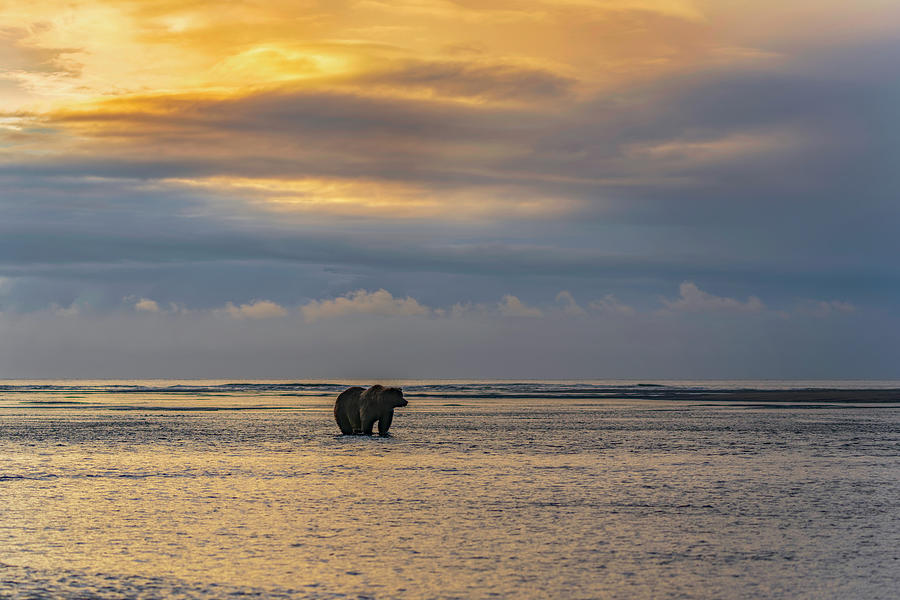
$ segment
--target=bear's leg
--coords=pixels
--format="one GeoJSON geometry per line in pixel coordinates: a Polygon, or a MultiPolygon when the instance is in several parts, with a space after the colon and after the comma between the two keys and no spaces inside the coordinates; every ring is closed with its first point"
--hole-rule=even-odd
{"type": "Polygon", "coordinates": [[[372,435],[373,431],[373,426],[378,417],[368,417],[363,422],[362,433],[365,435],[372,435]]]}
{"type": "Polygon", "coordinates": [[[345,411],[341,410],[335,410],[335,418],[340,429],[343,435],[349,435],[353,433],[353,429],[351,425],[350,420],[345,411]]]}
{"type": "Polygon", "coordinates": [[[378,422],[378,430],[380,436],[389,436],[388,431],[390,427],[392,421],[393,415],[393,410],[390,410],[381,416],[378,422]]]}
{"type": "Polygon", "coordinates": [[[347,389],[338,396],[335,403],[334,414],[335,418],[340,429],[343,434],[348,435],[361,432],[361,426],[359,418],[359,412],[360,396],[363,391],[363,388],[356,386],[347,389]]]}
{"type": "Polygon", "coordinates": [[[363,430],[362,424],[358,410],[349,410],[348,413],[348,422],[350,426],[352,434],[357,435],[361,434],[363,430]]]}

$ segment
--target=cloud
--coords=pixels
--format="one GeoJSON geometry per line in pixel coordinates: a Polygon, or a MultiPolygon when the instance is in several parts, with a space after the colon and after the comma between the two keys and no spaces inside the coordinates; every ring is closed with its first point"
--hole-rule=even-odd
{"type": "Polygon", "coordinates": [[[452,318],[460,319],[474,315],[487,316],[489,313],[489,307],[483,304],[474,304],[469,301],[465,302],[457,302],[453,304],[449,310],[437,309],[444,311],[441,313],[435,312],[438,314],[452,318]]]}
{"type": "Polygon", "coordinates": [[[622,303],[612,294],[607,294],[602,298],[589,303],[589,307],[593,310],[602,313],[624,315],[629,316],[635,314],[635,309],[631,306],[622,303]]]}
{"type": "Polygon", "coordinates": [[[431,312],[429,308],[421,304],[413,298],[396,298],[389,292],[383,289],[372,292],[358,290],[331,300],[314,300],[302,306],[301,311],[306,321],[311,322],[326,319],[330,319],[353,314],[369,314],[387,316],[426,316],[431,312]]]}
{"type": "Polygon", "coordinates": [[[851,303],[837,300],[823,301],[810,300],[805,302],[801,303],[796,312],[802,315],[809,315],[822,318],[838,314],[845,314],[857,312],[857,307],[851,303]]]}
{"type": "MultiPolygon", "coordinates": [[[[800,224],[824,247],[827,229],[842,213],[851,190],[866,187],[857,202],[883,214],[886,205],[875,196],[893,182],[890,157],[897,154],[896,141],[884,133],[896,91],[885,85],[886,66],[851,84],[858,93],[846,94],[847,83],[804,74],[822,61],[805,55],[794,59],[794,73],[713,69],[626,86],[612,93],[560,98],[564,111],[519,106],[446,103],[428,94],[399,97],[366,93],[336,85],[327,89],[284,86],[257,88],[229,96],[198,92],[138,94],[79,105],[50,114],[34,115],[26,129],[57,132],[25,134],[43,149],[39,159],[19,151],[7,154],[6,172],[37,177],[82,175],[104,188],[112,178],[149,179],[166,192],[207,196],[212,206],[227,198],[229,205],[301,218],[464,219],[498,222],[507,218],[568,220],[594,218],[673,227],[695,222],[759,235],[764,227],[772,246],[788,246],[800,224]],[[806,211],[804,198],[816,198],[818,211],[806,211]],[[836,164],[856,165],[835,178],[836,164]],[[77,140],[77,154],[62,140],[77,140]]],[[[406,65],[388,72],[368,69],[360,78],[394,77],[411,85],[449,85],[462,94],[504,88],[510,81],[544,80],[521,66],[511,76],[494,60],[466,62],[402,58],[389,63],[406,65]]],[[[698,245],[715,233],[706,231],[689,239],[698,245]]],[[[866,236],[874,243],[889,245],[888,236],[866,236]]],[[[564,77],[547,69],[534,67],[535,72],[564,77]]],[[[897,49],[886,48],[876,54],[892,55],[897,49]]]]}
{"type": "Polygon", "coordinates": [[[448,60],[430,60],[412,59],[401,63],[395,67],[373,72],[353,78],[354,85],[373,86],[385,86],[394,93],[404,90],[417,91],[428,91],[439,97],[513,101],[523,103],[539,100],[558,100],[571,93],[576,82],[575,78],[532,65],[497,62],[448,60]]]}
{"type": "Polygon", "coordinates": [[[37,94],[54,88],[73,89],[79,85],[77,78],[80,74],[81,65],[75,57],[81,50],[77,48],[66,48],[42,46],[35,43],[35,38],[46,32],[49,27],[46,23],[17,27],[0,27],[0,83],[4,80],[12,81],[20,88],[17,93],[0,95],[0,111],[9,100],[21,100],[31,94],[37,94]]]}
{"type": "Polygon", "coordinates": [[[557,303],[565,314],[574,316],[586,314],[583,308],[579,306],[570,292],[563,290],[558,293],[555,299],[557,303]]]}
{"type": "Polygon", "coordinates": [[[256,300],[246,304],[236,305],[230,302],[226,304],[225,308],[214,312],[225,314],[236,319],[264,319],[280,317],[288,315],[288,311],[286,309],[274,302],[266,300],[256,300]]]}
{"type": "Polygon", "coordinates": [[[669,310],[691,312],[712,312],[717,311],[758,313],[764,310],[765,306],[760,299],[755,296],[751,296],[744,302],[731,298],[716,296],[700,290],[696,284],[686,281],[679,286],[680,296],[673,300],[663,298],[662,302],[669,310]]]}
{"type": "Polygon", "coordinates": [[[157,302],[153,300],[145,298],[141,298],[134,303],[134,307],[137,311],[141,312],[145,312],[156,313],[160,312],[160,308],[157,302]]]}
{"type": "Polygon", "coordinates": [[[424,318],[419,314],[387,318],[377,313],[352,313],[354,318],[231,319],[207,310],[175,313],[163,310],[149,319],[132,311],[94,312],[65,316],[48,309],[24,314],[0,313],[0,377],[217,378],[380,378],[636,378],[641,379],[714,378],[897,378],[900,331],[897,313],[874,314],[858,311],[823,323],[820,319],[781,319],[770,310],[759,314],[735,313],[738,318],[714,319],[705,314],[637,312],[632,318],[609,318],[602,314],[514,319],[497,318],[497,311],[467,310],[453,318],[424,318]]]}
{"type": "Polygon", "coordinates": [[[543,312],[538,308],[525,305],[520,299],[512,295],[505,295],[502,300],[497,306],[501,315],[508,317],[525,317],[534,318],[543,316],[543,312]]]}
{"type": "Polygon", "coordinates": [[[764,156],[783,155],[802,150],[804,138],[791,129],[780,128],[774,131],[746,132],[731,133],[716,139],[670,139],[660,142],[651,141],[638,143],[632,146],[625,145],[624,150],[625,155],[657,165],[661,169],[683,170],[718,164],[740,162],[764,156]]]}
{"type": "Polygon", "coordinates": [[[58,305],[52,305],[51,309],[54,315],[58,316],[67,317],[73,317],[77,316],[81,313],[80,308],[74,303],[67,307],[63,307],[58,305]]]}
{"type": "Polygon", "coordinates": [[[98,102],[94,105],[25,120],[20,126],[30,131],[53,129],[59,134],[30,134],[19,144],[36,144],[45,150],[39,160],[21,152],[0,154],[0,174],[91,178],[97,187],[107,187],[110,180],[139,179],[187,196],[203,190],[208,196],[232,198],[235,204],[283,213],[391,218],[428,217],[458,218],[540,217],[573,210],[573,199],[558,191],[540,189],[544,174],[499,164],[531,145],[527,138],[540,134],[535,124],[546,118],[538,111],[465,105],[449,106],[419,98],[363,97],[351,92],[304,90],[272,90],[225,98],[200,94],[156,95],[98,102]],[[77,140],[82,152],[72,155],[63,140],[77,140]]]}
{"type": "Polygon", "coordinates": [[[485,21],[506,25],[520,21],[534,21],[544,17],[545,13],[534,10],[511,9],[503,6],[495,7],[486,2],[483,6],[469,7],[464,4],[448,0],[360,0],[354,3],[354,10],[366,11],[367,15],[373,12],[382,12],[394,19],[399,14],[409,15],[453,21],[461,21],[469,25],[485,21]]]}
{"type": "Polygon", "coordinates": [[[461,21],[469,26],[488,23],[508,26],[517,22],[553,21],[552,16],[560,18],[571,12],[575,18],[604,19],[615,13],[626,12],[647,13],[691,21],[701,21],[705,18],[694,2],[679,0],[540,0],[525,5],[528,9],[513,9],[509,3],[498,3],[484,2],[471,4],[441,0],[393,0],[389,3],[382,0],[363,0],[356,3],[355,8],[360,9],[384,11],[393,16],[398,13],[419,15],[437,19],[461,21]]]}

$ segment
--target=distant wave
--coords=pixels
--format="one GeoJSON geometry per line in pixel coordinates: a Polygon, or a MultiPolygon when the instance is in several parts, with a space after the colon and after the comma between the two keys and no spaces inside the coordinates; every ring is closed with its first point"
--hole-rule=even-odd
{"type": "Polygon", "coordinates": [[[69,392],[88,393],[92,392],[109,393],[218,393],[264,391],[292,391],[325,392],[344,389],[348,386],[344,384],[318,383],[250,383],[237,382],[208,385],[195,385],[179,384],[165,385],[127,384],[97,384],[93,383],[85,384],[76,383],[68,384],[0,384],[0,392],[26,393],[31,392],[69,392]]]}
{"type": "MultiPolygon", "coordinates": [[[[577,399],[738,400],[773,400],[783,397],[792,401],[807,396],[819,398],[834,397],[836,401],[853,400],[854,394],[862,398],[897,398],[900,382],[835,382],[831,381],[803,382],[746,381],[738,382],[615,382],[531,381],[518,382],[432,381],[403,382],[404,393],[408,398],[483,399],[549,398],[577,399]]],[[[250,394],[296,396],[319,396],[335,394],[351,385],[345,382],[302,381],[298,382],[208,382],[196,383],[155,381],[115,382],[78,381],[30,382],[8,381],[0,385],[0,393],[13,395],[51,394],[56,404],[62,403],[61,394],[88,395],[162,394],[175,397],[183,395],[243,395],[250,394]]]]}

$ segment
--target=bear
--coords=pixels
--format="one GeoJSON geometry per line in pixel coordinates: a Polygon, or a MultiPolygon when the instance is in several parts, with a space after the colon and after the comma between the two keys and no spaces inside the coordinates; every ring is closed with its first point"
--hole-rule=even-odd
{"type": "Polygon", "coordinates": [[[334,408],[335,419],[343,435],[371,435],[375,421],[378,421],[378,431],[380,436],[388,436],[388,430],[392,421],[394,408],[407,406],[408,402],[403,396],[402,389],[395,387],[386,387],[375,384],[367,390],[361,387],[356,386],[348,388],[337,397],[334,408]]]}

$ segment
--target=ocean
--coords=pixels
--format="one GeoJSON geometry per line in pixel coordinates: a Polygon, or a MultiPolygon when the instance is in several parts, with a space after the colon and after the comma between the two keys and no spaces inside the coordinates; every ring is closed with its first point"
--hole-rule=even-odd
{"type": "Polygon", "coordinates": [[[896,598],[900,587],[900,392],[900,382],[508,382],[426,381],[382,382],[402,386],[410,405],[396,410],[390,437],[341,436],[331,414],[335,396],[355,381],[258,382],[256,381],[0,381],[0,598],[355,598],[515,599],[682,598],[896,598]]]}

